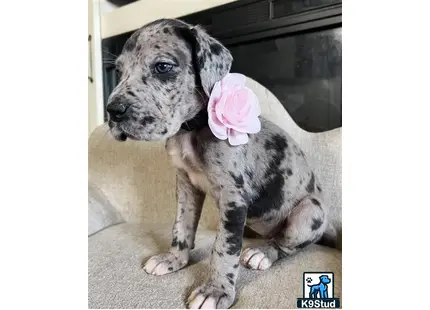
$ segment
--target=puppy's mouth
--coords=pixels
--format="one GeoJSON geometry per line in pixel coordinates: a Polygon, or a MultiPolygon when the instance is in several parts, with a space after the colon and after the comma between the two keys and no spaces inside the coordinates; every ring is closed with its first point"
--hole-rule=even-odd
{"type": "Polygon", "coordinates": [[[115,140],[123,142],[127,140],[127,138],[131,138],[130,136],[125,133],[127,132],[125,132],[119,128],[118,123],[114,122],[111,120],[110,119],[108,123],[110,130],[110,131],[115,140]]]}
{"type": "Polygon", "coordinates": [[[154,140],[151,136],[145,133],[141,132],[135,134],[131,132],[120,123],[115,122],[111,120],[108,123],[110,130],[111,133],[115,140],[122,142],[126,141],[128,139],[138,141],[150,141],[154,140]]]}

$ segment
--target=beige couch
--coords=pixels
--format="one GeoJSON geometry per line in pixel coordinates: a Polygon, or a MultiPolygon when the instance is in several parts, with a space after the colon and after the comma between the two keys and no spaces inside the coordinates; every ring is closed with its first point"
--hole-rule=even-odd
{"type": "MultiPolygon", "coordinates": [[[[174,171],[165,152],[163,142],[144,142],[128,141],[123,143],[114,141],[108,132],[107,125],[102,125],[93,132],[89,140],[89,201],[88,276],[89,286],[88,299],[90,308],[185,308],[184,300],[191,289],[204,281],[210,257],[210,249],[215,237],[218,215],[212,199],[207,199],[197,233],[195,248],[192,252],[189,266],[177,272],[159,277],[148,275],[141,268],[142,261],[152,255],[168,250],[171,240],[171,230],[176,211],[174,171]]],[[[237,288],[237,301],[233,308],[296,308],[296,299],[303,296],[302,283],[303,271],[333,271],[335,276],[335,297],[341,297],[341,248],[339,243],[339,250],[313,245],[292,257],[277,262],[268,271],[252,271],[241,267],[237,288]]],[[[322,183],[329,202],[333,205],[332,221],[337,229],[341,231],[341,128],[318,134],[305,132],[297,126],[273,94],[256,82],[248,78],[247,83],[259,97],[263,115],[287,131],[301,145],[322,183]]],[[[260,242],[259,240],[245,239],[244,246],[260,242]]]]}

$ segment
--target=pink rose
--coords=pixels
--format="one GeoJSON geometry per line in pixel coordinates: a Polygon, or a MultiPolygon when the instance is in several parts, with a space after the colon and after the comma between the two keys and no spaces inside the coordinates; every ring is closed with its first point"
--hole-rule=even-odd
{"type": "Polygon", "coordinates": [[[214,135],[218,138],[222,140],[228,139],[230,144],[235,146],[248,143],[248,134],[254,134],[260,131],[261,125],[259,118],[261,112],[258,99],[251,89],[245,87],[246,76],[235,73],[229,73],[220,81],[215,84],[210,96],[208,106],[209,126],[214,135]]]}

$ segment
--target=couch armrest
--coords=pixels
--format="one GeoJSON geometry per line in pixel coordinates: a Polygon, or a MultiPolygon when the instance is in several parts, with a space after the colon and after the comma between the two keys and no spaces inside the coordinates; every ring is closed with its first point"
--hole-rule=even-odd
{"type": "Polygon", "coordinates": [[[115,209],[107,198],[104,194],[98,187],[93,184],[89,183],[88,186],[88,237],[104,229],[116,224],[122,223],[123,221],[122,217],[119,212],[115,209]]]}

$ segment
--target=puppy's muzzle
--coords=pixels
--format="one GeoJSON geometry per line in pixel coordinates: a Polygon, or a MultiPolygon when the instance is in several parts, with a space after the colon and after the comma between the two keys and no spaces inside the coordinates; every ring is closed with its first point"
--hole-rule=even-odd
{"type": "Polygon", "coordinates": [[[107,105],[107,111],[109,114],[111,119],[115,122],[120,122],[125,120],[128,118],[127,113],[129,105],[127,105],[121,102],[117,101],[113,101],[107,105]]]}

